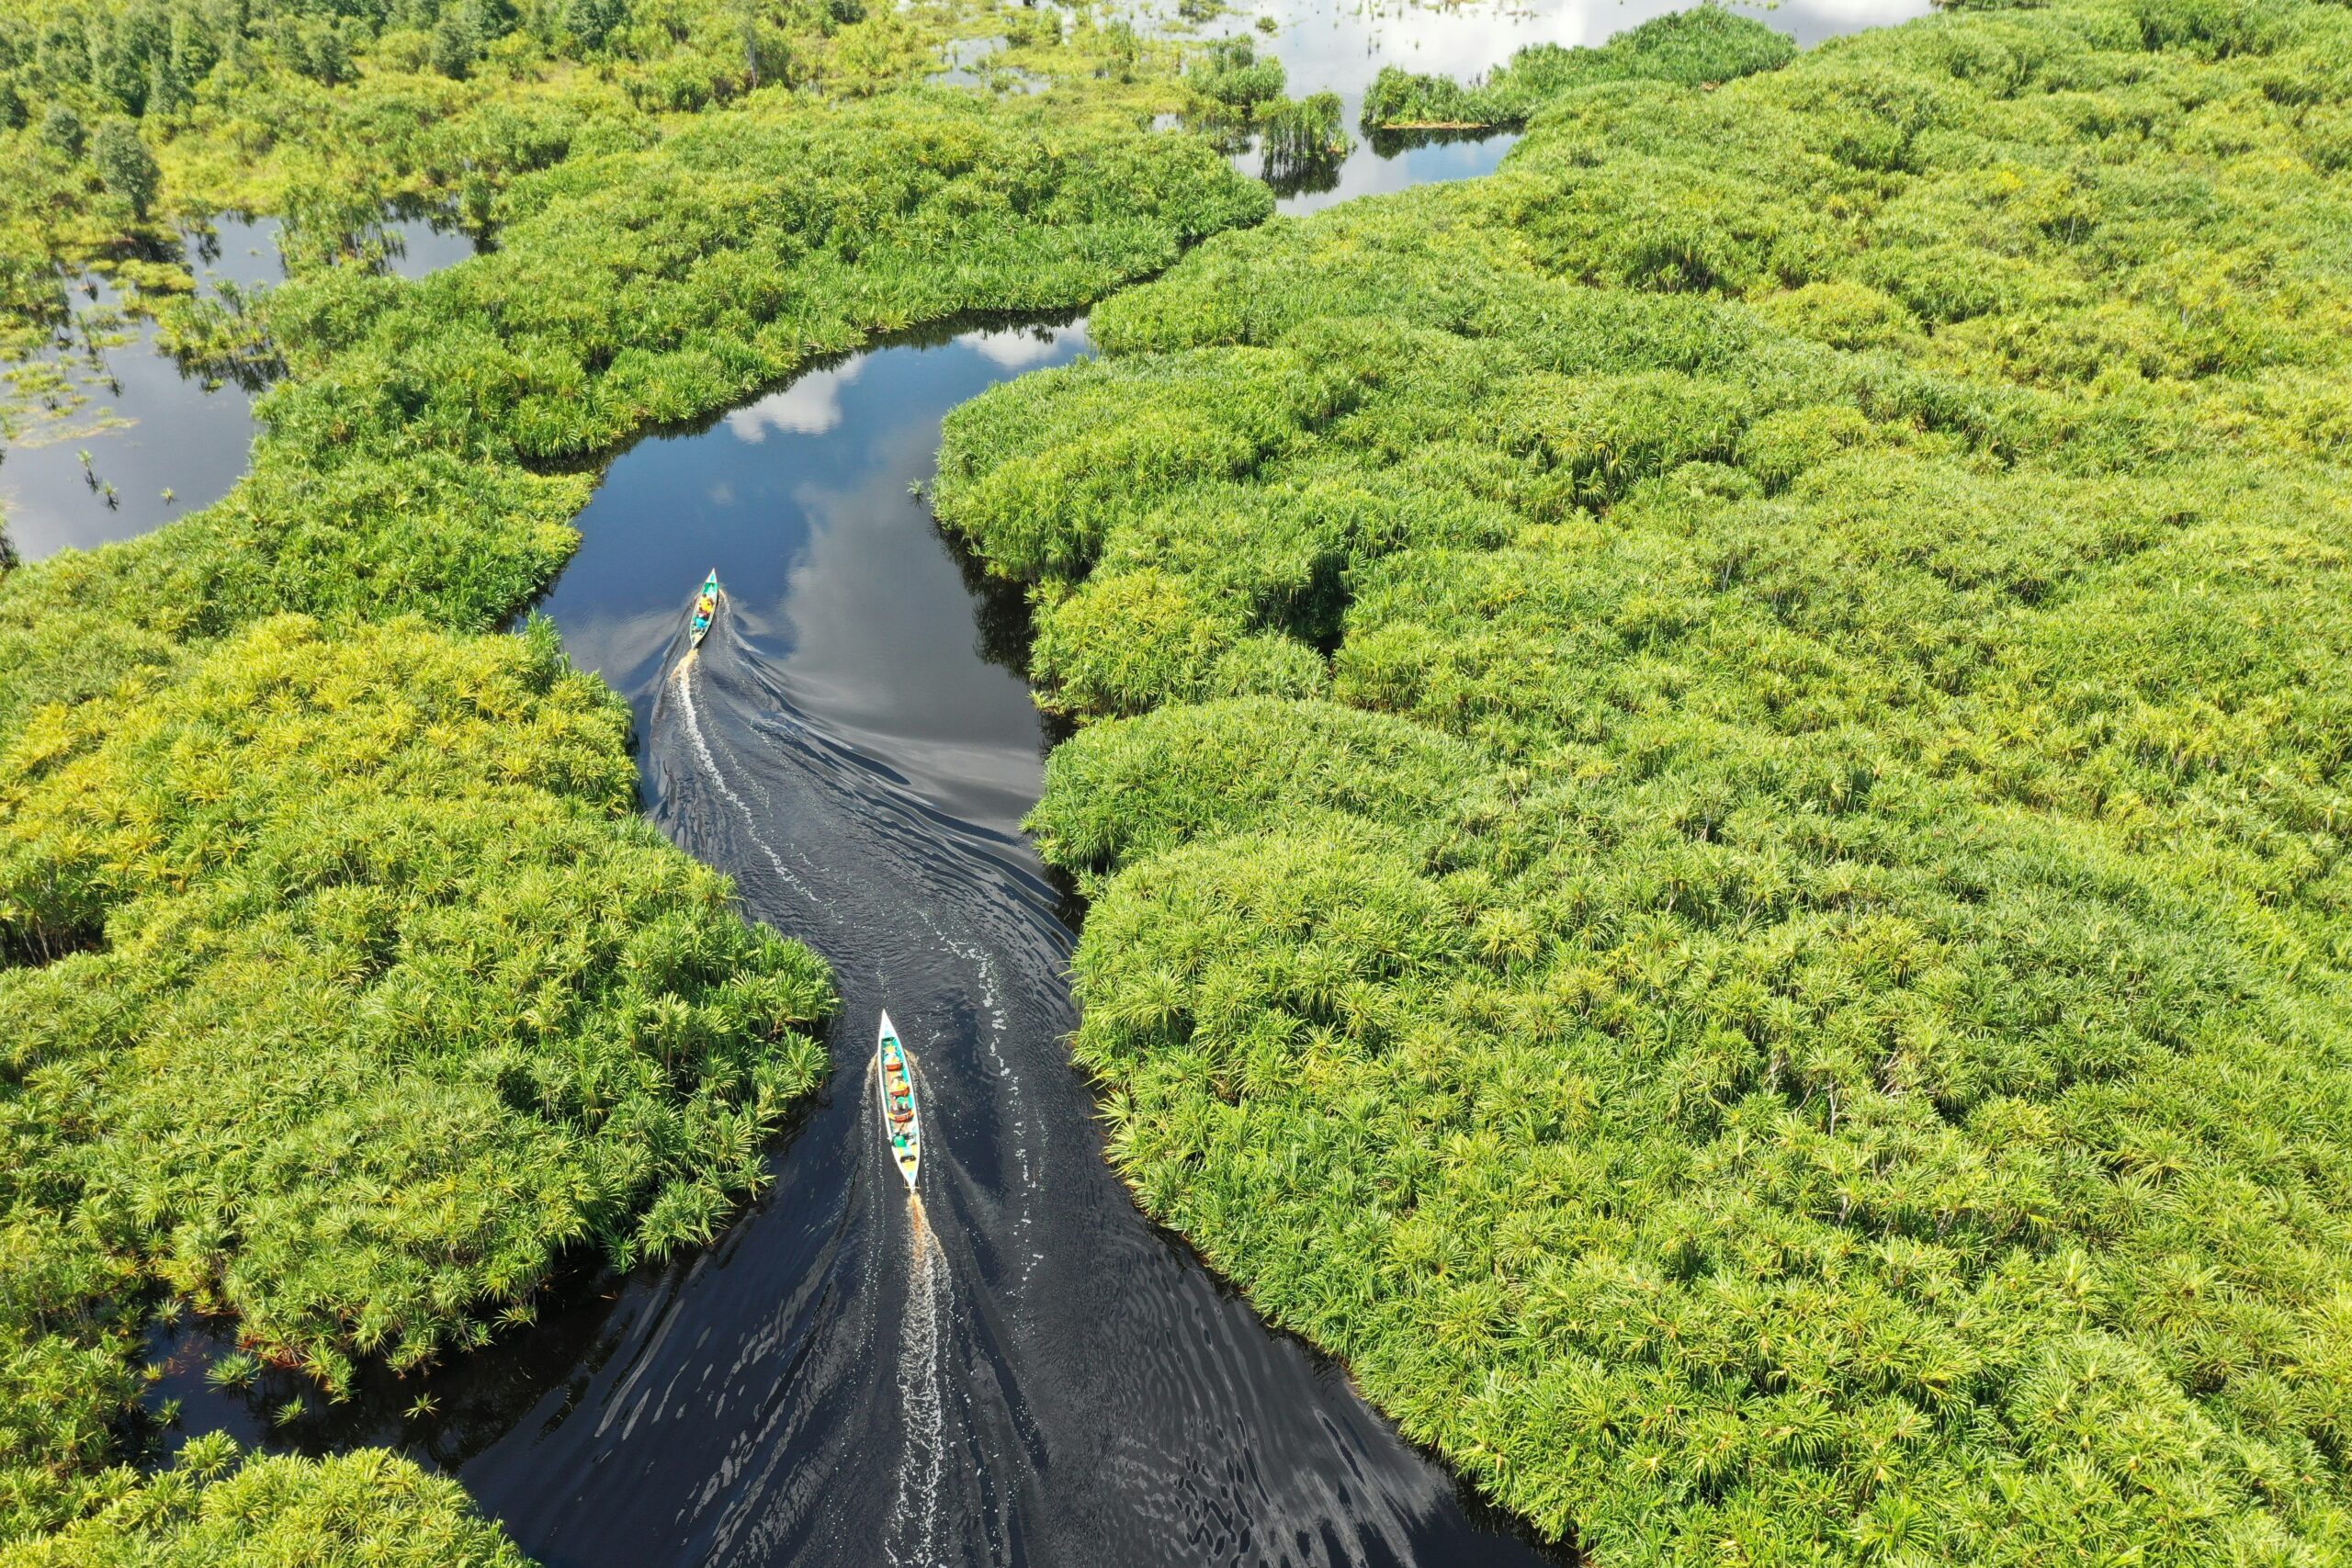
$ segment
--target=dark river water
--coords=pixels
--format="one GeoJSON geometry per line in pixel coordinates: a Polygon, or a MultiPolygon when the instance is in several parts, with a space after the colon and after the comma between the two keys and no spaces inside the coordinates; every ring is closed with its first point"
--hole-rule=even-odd
{"type": "Polygon", "coordinates": [[[975,590],[909,488],[929,475],[945,412],[992,383],[1084,351],[1081,325],[974,332],[862,354],[725,417],[706,432],[648,440],[621,457],[582,520],[583,547],[545,603],[573,652],[620,685],[641,715],[648,808],[676,843],[737,876],[746,909],[822,952],[842,994],[831,1094],[783,1152],[775,1194],[699,1269],[628,1284],[608,1326],[609,1350],[583,1389],[559,1391],[459,1471],[478,1496],[549,1562],[1101,1563],[1535,1562],[1528,1547],[1475,1524],[1447,1477],[1400,1442],[1331,1367],[1272,1334],[1173,1242],[1143,1221],[1103,1162],[1090,1091],[1068,1063],[1069,930],[1016,820],[1036,795],[1046,737],[1018,674],[1019,615],[975,590]],[[920,1204],[883,1155],[867,1060],[886,1006],[915,1058],[927,1119],[920,1204]],[[689,659],[679,637],[684,602],[714,565],[728,595],[711,637],[689,659]]]}
{"type": "MultiPolygon", "coordinates": [[[[774,1185],[711,1249],[624,1277],[586,1268],[550,1292],[538,1322],[406,1385],[380,1378],[351,1403],[275,1422],[268,1414],[297,1390],[276,1374],[240,1395],[211,1390],[200,1371],[215,1343],[195,1325],[157,1338],[186,1426],[312,1451],[383,1441],[452,1472],[549,1568],[675,1564],[1531,1564],[1552,1560],[1473,1501],[1359,1398],[1340,1370],[1264,1325],[1179,1242],[1145,1221],[1105,1164],[1091,1091],[1069,1064],[1071,911],[1017,829],[1038,792],[1048,739],[1021,678],[1025,622],[1018,599],[988,590],[940,536],[922,502],[945,413],[994,383],[1087,353],[1083,321],[982,325],[894,343],[817,369],[696,429],[651,435],[618,456],[580,521],[582,547],[542,602],[578,663],[602,672],[633,705],[646,809],[678,846],[736,878],[745,911],[823,953],[841,989],[832,1084],[775,1152],[774,1185]],[[911,1052],[923,1098],[925,1152],[918,1202],[884,1154],[869,1065],[878,1011],[888,1008],[911,1052]],[[683,632],[695,589],[715,567],[726,594],[709,639],[690,656],[683,632]]],[[[1302,3],[1275,38],[1297,92],[1361,89],[1384,54],[1422,69],[1475,70],[1538,38],[1592,42],[1653,12],[1632,6],[1374,16],[1302,3]]],[[[1286,207],[1484,171],[1498,141],[1354,153],[1322,190],[1292,192],[1286,207]]],[[[1902,1],[1840,12],[1790,5],[1771,17],[1803,35],[1911,14],[1902,1]]]]}
{"type": "Polygon", "coordinates": [[[403,1388],[387,1383],[281,1428],[265,1418],[295,1387],[275,1380],[233,1401],[203,1385],[199,1329],[162,1392],[187,1401],[187,1424],[318,1450],[366,1440],[402,1444],[454,1472],[545,1563],[1538,1563],[1547,1559],[1464,1502],[1449,1476],[1402,1442],[1329,1362],[1262,1326],[1243,1302],[1139,1214],[1104,1162],[1090,1089],[1069,1064],[1070,929],[1017,820],[1037,795],[1046,739],[1022,679],[1019,606],[976,588],[909,487],[930,477],[944,414],[993,383],[1086,350],[1080,321],[944,333],[856,355],[696,430],[645,439],[617,459],[581,522],[582,547],[543,602],[575,660],[605,674],[636,708],[647,809],[679,846],[736,877],[745,911],[821,951],[842,993],[831,1089],[777,1154],[775,1188],[705,1256],[623,1279],[593,1275],[557,1292],[540,1325],[403,1388]],[[923,1097],[925,1148],[919,1205],[882,1151],[868,1061],[885,1006],[912,1053],[923,1097]],[[714,567],[726,594],[711,636],[689,657],[682,629],[694,590],[714,567]],[[400,1415],[423,1392],[442,1407],[427,1419],[400,1415]]]}

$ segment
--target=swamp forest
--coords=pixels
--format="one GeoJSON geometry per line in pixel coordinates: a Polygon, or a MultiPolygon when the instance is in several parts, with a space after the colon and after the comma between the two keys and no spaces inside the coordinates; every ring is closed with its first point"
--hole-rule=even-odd
{"type": "Polygon", "coordinates": [[[2352,1562],[2352,12],[2333,0],[0,0],[0,1566],[859,1564],[2268,1565],[2352,1562]]]}

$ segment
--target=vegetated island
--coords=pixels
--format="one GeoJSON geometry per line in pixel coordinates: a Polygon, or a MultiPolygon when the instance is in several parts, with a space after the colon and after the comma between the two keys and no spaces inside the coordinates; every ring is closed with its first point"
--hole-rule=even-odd
{"type": "MultiPolygon", "coordinates": [[[[1035,679],[1083,728],[1055,752],[1034,831],[1093,899],[1076,964],[1082,1061],[1105,1086],[1115,1159],[1148,1211],[1185,1234],[1270,1316],[1343,1357],[1368,1394],[1521,1516],[1607,1563],[2327,1563],[2352,1554],[2352,894],[2344,768],[2351,730],[2352,11],[2294,0],[2061,0],[1948,15],[1838,41],[1709,90],[1678,67],[1673,26],[1601,65],[1537,57],[1496,78],[1543,90],[1439,115],[1528,124],[1501,172],[1221,236],[1091,317],[1102,357],[1000,387],[950,420],[937,505],[998,573],[1033,585],[1035,679]]],[[[1496,96],[1392,80],[1383,116],[1496,96]]]]}
{"type": "Polygon", "coordinates": [[[766,1137],[821,1077],[829,980],[808,951],[741,921],[726,882],[669,847],[636,814],[626,711],[605,685],[569,668],[550,630],[497,631],[562,565],[598,462],[634,433],[707,413],[876,333],[991,310],[1069,310],[1170,265],[1189,243],[1268,213],[1271,198],[1197,137],[1151,135],[1150,112],[1183,102],[1171,66],[1119,27],[1031,28],[1008,51],[1054,88],[1016,101],[920,85],[950,24],[807,6],[577,4],[530,12],[426,3],[389,7],[59,6],[0,21],[0,62],[19,124],[0,129],[0,163],[41,171],[56,220],[9,207],[8,341],[35,344],[61,320],[60,266],[137,261],[165,224],[217,200],[214,161],[253,156],[258,206],[297,216],[296,276],[227,334],[283,364],[246,479],[221,502],[141,539],[14,568],[0,581],[0,1562],[519,1562],[454,1484],[387,1452],[247,1458],[219,1436],[169,1445],[137,1416],[140,1333],[167,1300],[232,1316],[247,1360],[308,1369],[332,1399],[368,1359],[408,1369],[520,1322],[565,1248],[598,1247],[622,1263],[707,1239],[761,1179],[766,1137]],[[420,283],[379,275],[366,231],[402,189],[456,199],[498,248],[420,283]],[[74,131],[104,108],[153,162],[136,191],[109,182],[74,131]],[[321,218],[307,202],[342,179],[363,199],[321,218]],[[128,92],[168,66],[187,98],[128,92]],[[510,137],[514,156],[474,156],[473,137],[510,137]]]}

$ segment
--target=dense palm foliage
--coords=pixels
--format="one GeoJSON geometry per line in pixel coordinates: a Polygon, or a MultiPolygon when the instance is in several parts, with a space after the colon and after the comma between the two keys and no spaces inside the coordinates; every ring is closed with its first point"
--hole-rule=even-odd
{"type": "Polygon", "coordinates": [[[683,865],[636,817],[624,712],[594,679],[563,671],[550,637],[450,640],[401,622],[329,639],[306,618],[266,620],[168,680],[36,718],[0,763],[0,917],[56,960],[0,974],[0,1004],[23,1024],[7,1046],[22,1090],[11,1105],[10,1179],[124,1250],[138,1249],[182,1296],[237,1313],[246,1340],[269,1359],[305,1362],[339,1387],[356,1351],[411,1365],[481,1326],[459,1314],[526,1301],[564,1244],[594,1238],[623,1256],[707,1239],[732,1199],[757,1185],[762,1136],[822,1071],[806,1025],[824,1011],[827,986],[812,955],[729,919],[722,880],[683,865]]]}
{"type": "Polygon", "coordinates": [[[144,1308],[166,1292],[232,1315],[254,1355],[315,1372],[332,1396],[366,1356],[404,1368],[524,1318],[559,1250],[592,1245],[624,1261],[706,1238],[760,1175],[763,1140],[824,1066],[808,1028],[828,1005],[824,975],[807,951],[742,924],[725,884],[660,841],[635,816],[624,712],[600,684],[566,670],[548,633],[494,634],[565,559],[598,461],[648,425],[700,415],[872,334],[991,309],[1068,309],[1165,265],[1208,231],[1263,216],[1271,198],[1194,137],[1149,135],[1114,72],[1092,88],[1012,102],[920,87],[838,104],[775,91],[675,125],[598,121],[493,194],[500,249],[417,284],[352,267],[315,268],[255,310],[290,378],[265,401],[252,474],[221,503],[141,539],[17,568],[0,580],[0,1542],[23,1562],[506,1562],[512,1551],[447,1488],[382,1455],[243,1462],[206,1443],[151,1476],[121,1467],[144,1308]]]}
{"type": "MultiPolygon", "coordinates": [[[[452,639],[409,621],[331,637],[305,617],[279,617],[120,683],[93,702],[34,708],[0,758],[0,1015],[10,1021],[0,1066],[0,1207],[8,1286],[0,1302],[0,1532],[30,1536],[97,1511],[159,1551],[226,1461],[144,1484],[105,1468],[119,1436],[141,1299],[157,1284],[237,1319],[254,1352],[342,1386],[359,1354],[407,1366],[483,1337],[492,1313],[521,1320],[561,1247],[588,1242],[625,1259],[708,1238],[732,1201],[760,1182],[763,1140],[824,1070],[809,1025],[827,1009],[828,984],[811,954],[737,919],[724,881],[685,863],[636,819],[623,713],[598,682],[566,671],[549,637],[452,639]]],[[[359,1511],[379,1546],[461,1529],[454,1515],[420,1532],[346,1495],[371,1475],[447,1516],[454,1493],[366,1466],[305,1497],[294,1465],[267,1487],[241,1473],[236,1508],[359,1511]]]]}
{"type": "Polygon", "coordinates": [[[1655,80],[1703,87],[1786,64],[1796,51],[1787,35],[1710,4],[1658,17],[1617,35],[1600,47],[1532,46],[1475,85],[1385,66],[1366,95],[1361,118],[1367,131],[1420,129],[1469,130],[1523,125],[1532,113],[1569,88],[1627,80],[1655,80]]]}
{"type": "Polygon", "coordinates": [[[57,1534],[0,1544],[0,1563],[13,1568],[526,1568],[526,1561],[495,1526],[473,1514],[459,1485],[378,1450],[310,1461],[288,1457],[255,1458],[237,1467],[234,1445],[215,1435],[188,1443],[173,1468],[134,1489],[122,1489],[106,1506],[57,1534]]]}
{"type": "Polygon", "coordinates": [[[1183,96],[1133,30],[1080,18],[1067,31],[1025,12],[1007,19],[984,0],[869,6],[860,0],[34,0],[0,17],[0,425],[74,400],[44,350],[53,333],[104,333],[104,312],[74,311],[66,286],[78,268],[96,265],[130,287],[130,308],[174,316],[189,310],[190,275],[177,263],[177,223],[202,225],[222,209],[281,215],[286,262],[300,274],[342,260],[380,258],[388,203],[448,210],[478,229],[495,225],[497,197],[517,177],[576,155],[646,148],[699,111],[751,98],[840,99],[921,82],[950,37],[1005,37],[1004,59],[1040,84],[1082,82],[1089,100],[1119,99],[1139,113],[1179,107],[1183,96]]]}
{"type": "Polygon", "coordinates": [[[1035,830],[1095,897],[1078,960],[1081,1058],[1107,1087],[1115,1156],[1148,1209],[1187,1233],[1272,1315],[1344,1356],[1369,1393],[1517,1511],[1614,1562],[2322,1563],[2352,1553],[2352,921],[2344,768],[2352,725],[2352,487],[2349,483],[2352,13],[2327,5],[2073,0],[1941,17],[1833,45],[1713,90],[1668,78],[1569,85],[1548,98],[1501,173],[1223,237],[1093,316],[1104,359],[1013,382],[953,418],[937,503],[997,570],[1034,584],[1036,678],[1084,728],[1056,753],[1035,830]]]}
{"type": "Polygon", "coordinates": [[[989,105],[956,93],[907,94],[848,107],[715,113],[653,149],[571,160],[511,192],[502,249],[417,284],[340,268],[283,288],[266,310],[295,378],[267,399],[254,474],[219,505],[149,537],[18,570],[0,589],[0,723],[16,723],[31,703],[82,700],[181,646],[280,609],[333,616],[417,613],[448,627],[484,629],[529,596],[568,555],[588,479],[548,468],[587,463],[631,431],[706,412],[869,334],[983,310],[1067,308],[1168,263],[1194,237],[1263,215],[1271,198],[1195,139],[1140,134],[1115,112],[1092,120],[1055,104],[989,105]]]}

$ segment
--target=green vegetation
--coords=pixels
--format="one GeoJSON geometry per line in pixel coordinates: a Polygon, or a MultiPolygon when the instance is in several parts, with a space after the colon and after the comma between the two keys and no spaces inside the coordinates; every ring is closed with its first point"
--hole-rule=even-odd
{"type": "Polygon", "coordinates": [[[526,1303],[565,1244],[590,1239],[624,1259],[708,1239],[733,1199],[757,1186],[762,1137],[822,1074],[819,1046],[797,1030],[826,1010],[826,982],[810,954],[730,919],[721,879],[681,865],[637,818],[624,711],[594,679],[565,671],[551,637],[456,640],[400,621],[328,639],[310,619],[266,619],[166,680],[127,683],[100,702],[45,710],[0,761],[0,907],[6,933],[47,963],[0,973],[14,1034],[11,1181],[107,1245],[139,1253],[171,1289],[206,1309],[234,1311],[246,1342],[266,1359],[308,1365],[340,1390],[357,1353],[413,1366],[483,1326],[467,1313],[526,1303]]]}
{"type": "MultiPolygon", "coordinates": [[[[919,74],[957,12],[935,7],[904,18],[869,15],[856,0],[582,0],[516,6],[503,0],[261,0],[228,7],[190,0],[37,0],[0,19],[0,75],[26,115],[132,116],[164,147],[180,212],[197,218],[224,208],[299,213],[314,205],[361,211],[397,196],[458,195],[469,176],[494,187],[518,159],[527,163],[594,124],[596,135],[643,138],[647,117],[703,108],[769,85],[837,91],[870,90],[919,74]]],[[[10,192],[9,252],[70,258],[102,231],[80,227],[87,186],[75,168],[26,164],[30,181],[10,192]]]]}
{"type": "Polygon", "coordinates": [[[824,1069],[809,1024],[828,1007],[822,969],[805,950],[741,925],[724,883],[670,851],[636,818],[623,712],[598,682],[565,670],[549,637],[454,638],[406,622],[328,637],[308,618],[283,615],[123,682],[94,702],[34,709],[0,760],[0,1013],[13,1024],[0,1067],[0,1227],[9,1281],[0,1312],[0,1540],[25,1539],[28,1561],[269,1561],[266,1541],[320,1512],[367,1515],[353,1531],[435,1562],[429,1541],[486,1533],[458,1516],[454,1490],[377,1457],[316,1472],[273,1460],[233,1472],[217,1452],[145,1482],[114,1468],[144,1299],[158,1286],[237,1317],[246,1345],[342,1387],[358,1354],[410,1365],[486,1337],[490,1314],[523,1322],[560,1247],[594,1243],[622,1259],[708,1238],[732,1201],[759,1184],[763,1139],[824,1069]],[[245,1519],[253,1558],[203,1554],[245,1519]],[[37,1536],[81,1518],[92,1531],[43,1546],[37,1536]],[[382,1507],[434,1516],[413,1530],[382,1507]]]}
{"type": "Polygon", "coordinates": [[[1195,100],[1186,122],[1230,152],[1238,152],[1257,138],[1261,176],[1278,191],[1295,185],[1346,156],[1353,145],[1344,128],[1344,110],[1338,95],[1325,91],[1295,101],[1283,96],[1287,74],[1278,58],[1258,55],[1254,41],[1246,34],[1210,41],[1188,59],[1184,79],[1195,100]]]}
{"type": "Polygon", "coordinates": [[[79,157],[85,145],[85,132],[81,119],[69,107],[62,104],[52,104],[42,118],[40,132],[40,141],[50,149],[68,158],[79,157]]]}
{"type": "Polygon", "coordinates": [[[0,759],[0,1012],[13,1023],[0,1067],[0,1234],[8,1267],[0,1325],[0,1540],[25,1538],[30,1562],[146,1560],[243,1561],[198,1549],[250,1517],[253,1556],[318,1512],[392,1507],[433,1515],[421,1538],[390,1515],[353,1527],[433,1562],[431,1539],[495,1535],[458,1516],[455,1492],[379,1455],[317,1472],[276,1460],[236,1470],[213,1448],[150,1480],[108,1468],[136,1382],[130,1363],[148,1291],[168,1287],[209,1312],[233,1312],[254,1353],[344,1386],[359,1354],[405,1367],[487,1337],[490,1314],[522,1322],[561,1247],[591,1242],[624,1260],[707,1239],[734,1200],[760,1184],[763,1140],[824,1070],[809,1025],[828,1009],[828,984],[814,956],[734,917],[724,880],[684,863],[636,818],[624,712],[599,682],[566,670],[550,636],[455,639],[404,621],[331,637],[307,617],[277,616],[77,706],[37,709],[0,759]],[[80,1518],[64,1543],[37,1538],[80,1518]]]}
{"type": "Polygon", "coordinates": [[[107,192],[128,207],[136,220],[144,220],[154,199],[160,179],[160,169],[141,141],[135,125],[119,117],[102,123],[92,149],[92,160],[107,192]]]}
{"type": "MultiPolygon", "coordinates": [[[[131,286],[130,310],[174,316],[189,310],[190,276],[152,254],[177,249],[177,224],[202,226],[221,210],[280,215],[286,263],[299,276],[344,261],[381,262],[383,220],[390,204],[449,210],[478,230],[495,225],[500,195],[517,178],[570,158],[646,149],[700,112],[757,96],[814,103],[920,83],[950,37],[1017,32],[1005,62],[1057,82],[1091,108],[1115,101],[1141,115],[1181,106],[1182,95],[1132,30],[1081,18],[1069,32],[1023,12],[1003,22],[986,0],[939,0],[909,9],[845,0],[571,0],[519,6],[484,0],[37,0],[0,15],[0,102],[18,106],[0,131],[0,422],[72,412],[80,399],[43,351],[73,319],[66,282],[94,265],[131,286]]],[[[116,324],[83,311],[77,332],[103,336],[116,324]]]]}
{"type": "Polygon", "coordinates": [[[1617,35],[1598,48],[1572,48],[1545,44],[1523,49],[1480,85],[1467,86],[1449,79],[1385,66],[1367,93],[1360,119],[1367,132],[1419,130],[1479,130],[1523,126],[1535,110],[1567,90],[1611,82],[1652,80],[1704,87],[1786,65],[1796,52],[1791,39],[1760,22],[1735,15],[1710,3],[1661,17],[1617,35]]]}
{"type": "Polygon", "coordinates": [[[1337,94],[1325,92],[1296,100],[1283,99],[1265,107],[1256,118],[1270,184],[1278,182],[1282,173],[1341,158],[1353,147],[1344,127],[1344,109],[1337,94]]]}
{"type": "MultiPolygon", "coordinates": [[[[130,1468],[155,1451],[131,1416],[139,1333],[167,1293],[234,1318],[246,1356],[217,1370],[232,1383],[263,1362],[307,1369],[336,1398],[364,1357],[403,1370],[522,1321],[560,1250],[592,1246],[624,1262],[707,1238],[759,1176],[765,1138],[824,1069],[810,1027],[830,1004],[810,954],[741,923],[726,884],[665,845],[635,815],[624,709],[563,662],[549,632],[495,633],[561,566],[599,462],[647,426],[702,415],[874,334],[992,310],[1068,310],[1171,263],[1188,243],[1267,213],[1270,198],[1197,138],[1150,135],[1135,99],[1175,91],[1132,43],[1088,27],[1020,46],[1068,69],[1050,93],[1007,102],[946,89],[820,96],[770,85],[691,118],[582,107],[566,77],[531,104],[565,106],[481,197],[500,248],[417,284],[337,265],[191,323],[209,344],[283,362],[248,478],[224,501],[139,540],[16,568],[0,578],[0,1562],[508,1562],[513,1550],[447,1486],[384,1454],[245,1461],[206,1442],[155,1474],[130,1468]]],[[[166,207],[196,156],[177,140],[159,149],[166,207]]],[[[329,90],[337,114],[368,96],[374,65],[329,90]]],[[[465,79],[487,92],[495,46],[465,79]]]]}
{"type": "Polygon", "coordinates": [[[1286,74],[1279,58],[1257,55],[1254,41],[1247,34],[1212,40],[1187,64],[1186,81],[1195,93],[1238,116],[1245,118],[1260,106],[1280,99],[1286,84],[1286,74]]]}
{"type": "Polygon", "coordinates": [[[1869,33],[1709,91],[1671,76],[1564,85],[1498,174],[1225,235],[1091,318],[1103,358],[1012,382],[951,420],[936,504],[999,573],[1031,583],[1045,699],[1087,726],[1055,753],[1035,830],[1093,898],[1077,963],[1080,1059],[1105,1086],[1114,1155],[1149,1212],[1182,1230],[1270,1315],[1343,1356],[1369,1394],[1509,1506],[1607,1562],[2320,1564],[2352,1551],[2352,903],[2345,768],[2352,722],[2352,12],[2324,4],[2063,0],[1869,33]]]}
{"type": "Polygon", "coordinates": [[[311,1461],[284,1457],[256,1457],[236,1466],[234,1446],[216,1435],[190,1442],[171,1469],[110,1500],[103,1509],[54,1536],[0,1544],[0,1563],[11,1568],[525,1568],[526,1560],[493,1525],[473,1515],[461,1487],[377,1450],[311,1461]]]}

